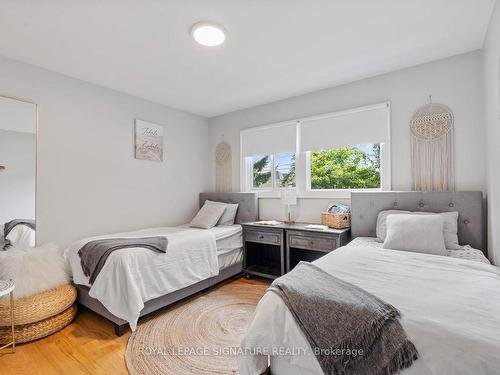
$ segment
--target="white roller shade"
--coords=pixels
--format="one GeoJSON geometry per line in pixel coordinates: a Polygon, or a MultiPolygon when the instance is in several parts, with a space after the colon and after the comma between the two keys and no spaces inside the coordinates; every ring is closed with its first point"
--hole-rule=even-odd
{"type": "Polygon", "coordinates": [[[351,146],[359,144],[384,143],[389,141],[390,137],[389,120],[389,107],[387,103],[377,105],[339,112],[302,120],[300,126],[301,151],[308,151],[321,150],[345,146],[351,146]]]}
{"type": "Polygon", "coordinates": [[[242,156],[246,157],[258,155],[267,155],[279,153],[296,153],[297,123],[295,122],[279,124],[267,127],[242,130],[241,133],[241,140],[242,156]]]}

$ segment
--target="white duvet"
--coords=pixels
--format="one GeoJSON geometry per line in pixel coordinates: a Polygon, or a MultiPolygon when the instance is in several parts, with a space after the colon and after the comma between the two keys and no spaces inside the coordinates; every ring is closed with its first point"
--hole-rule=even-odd
{"type": "Polygon", "coordinates": [[[161,253],[142,248],[130,248],[115,251],[110,255],[89,291],[90,296],[100,301],[112,314],[129,322],[131,329],[135,330],[139,316],[145,302],[196,283],[211,277],[217,276],[219,272],[215,234],[211,231],[186,227],[162,227],[124,233],[118,233],[84,239],[74,243],[67,249],[66,254],[72,270],[74,283],[89,286],[89,278],[83,274],[78,253],[79,249],[86,243],[93,240],[107,238],[127,238],[157,236],[164,236],[168,238],[168,245],[166,253],[161,253]]]}
{"type": "MultiPolygon", "coordinates": [[[[492,265],[457,258],[366,247],[355,247],[343,247],[317,260],[315,264],[331,274],[360,287],[398,308],[401,313],[401,322],[410,339],[418,349],[420,357],[409,369],[402,372],[406,375],[447,374],[467,375],[500,374],[500,270],[492,265]]],[[[245,348],[253,348],[253,354],[263,349],[270,350],[281,347],[290,348],[303,348],[310,353],[311,348],[287,307],[276,294],[267,292],[258,305],[255,314],[241,345],[245,348]]],[[[271,369],[273,374],[282,375],[319,375],[323,373],[314,355],[303,355],[271,357],[271,369]]],[[[240,375],[259,374],[267,367],[267,357],[259,355],[250,355],[238,357],[240,375]]]]}

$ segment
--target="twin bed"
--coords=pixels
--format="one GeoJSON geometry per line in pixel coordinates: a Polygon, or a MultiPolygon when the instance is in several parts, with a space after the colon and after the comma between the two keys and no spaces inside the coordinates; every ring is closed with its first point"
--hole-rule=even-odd
{"type": "Polygon", "coordinates": [[[234,226],[216,226],[210,229],[191,228],[187,225],[175,227],[151,228],[133,232],[119,233],[83,239],[71,245],[66,252],[73,274],[73,281],[78,288],[78,302],[116,324],[115,331],[117,335],[123,335],[127,323],[134,331],[139,318],[216,284],[240,274],[242,270],[242,228],[240,223],[258,220],[258,205],[256,193],[199,193],[200,209],[207,200],[235,204],[239,204],[234,226]],[[164,236],[168,238],[168,251],[163,255],[144,248],[136,248],[119,250],[110,255],[93,284],[89,285],[89,278],[83,273],[78,252],[83,245],[93,240],[109,238],[135,238],[153,236],[164,236]]]}
{"type": "MultiPolygon", "coordinates": [[[[410,375],[441,374],[496,374],[500,368],[500,273],[497,267],[491,265],[482,252],[484,235],[483,226],[483,201],[481,192],[428,193],[414,192],[352,193],[352,235],[354,239],[350,244],[338,249],[314,262],[316,266],[331,275],[360,288],[397,308],[401,314],[401,325],[419,352],[419,359],[401,373],[410,375]],[[460,244],[464,245],[460,249],[448,251],[448,256],[441,256],[382,248],[382,244],[375,240],[377,216],[380,211],[389,209],[438,212],[459,211],[458,235],[460,244]]],[[[254,316],[241,345],[249,355],[238,357],[240,375],[261,374],[270,365],[271,373],[279,375],[318,375],[324,373],[303,330],[299,326],[294,314],[277,294],[268,291],[259,303],[254,316]]],[[[338,322],[335,315],[326,315],[316,323],[321,326],[323,320],[338,322]]]]}

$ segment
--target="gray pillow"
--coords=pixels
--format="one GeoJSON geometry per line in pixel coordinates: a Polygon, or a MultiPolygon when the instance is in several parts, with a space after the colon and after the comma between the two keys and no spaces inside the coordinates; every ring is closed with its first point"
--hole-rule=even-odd
{"type": "Polygon", "coordinates": [[[219,220],[217,224],[217,225],[226,226],[232,225],[234,224],[239,204],[233,204],[221,202],[207,200],[206,199],[205,204],[214,205],[224,206],[226,208],[222,216],[219,220]]]}
{"type": "Polygon", "coordinates": [[[189,225],[192,227],[207,229],[214,227],[222,216],[226,208],[220,205],[214,205],[204,204],[197,214],[192,220],[189,225]]]}
{"type": "Polygon", "coordinates": [[[423,253],[438,255],[447,255],[444,239],[443,230],[443,217],[437,214],[422,215],[408,214],[387,215],[387,234],[382,248],[423,253]]]}

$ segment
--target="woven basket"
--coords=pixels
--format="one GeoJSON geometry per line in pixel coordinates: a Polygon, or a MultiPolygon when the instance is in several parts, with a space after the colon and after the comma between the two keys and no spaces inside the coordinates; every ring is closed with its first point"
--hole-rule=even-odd
{"type": "Polygon", "coordinates": [[[327,226],[331,228],[340,229],[349,228],[351,225],[351,217],[350,213],[337,213],[321,212],[321,220],[322,224],[327,226]]]}
{"type": "MultiPolygon", "coordinates": [[[[65,284],[58,287],[27,297],[15,300],[14,319],[16,325],[23,325],[40,321],[54,316],[66,310],[75,302],[77,295],[76,289],[70,284],[65,284]]],[[[0,327],[11,327],[10,316],[10,304],[9,299],[4,299],[0,301],[0,327]]]]}
{"type": "MultiPolygon", "coordinates": [[[[23,343],[28,342],[48,336],[60,330],[68,325],[74,318],[77,312],[77,305],[74,304],[62,312],[56,315],[38,322],[22,325],[15,325],[15,337],[16,343],[23,343]]],[[[11,327],[0,327],[0,345],[5,344],[11,341],[11,327]]]]}

